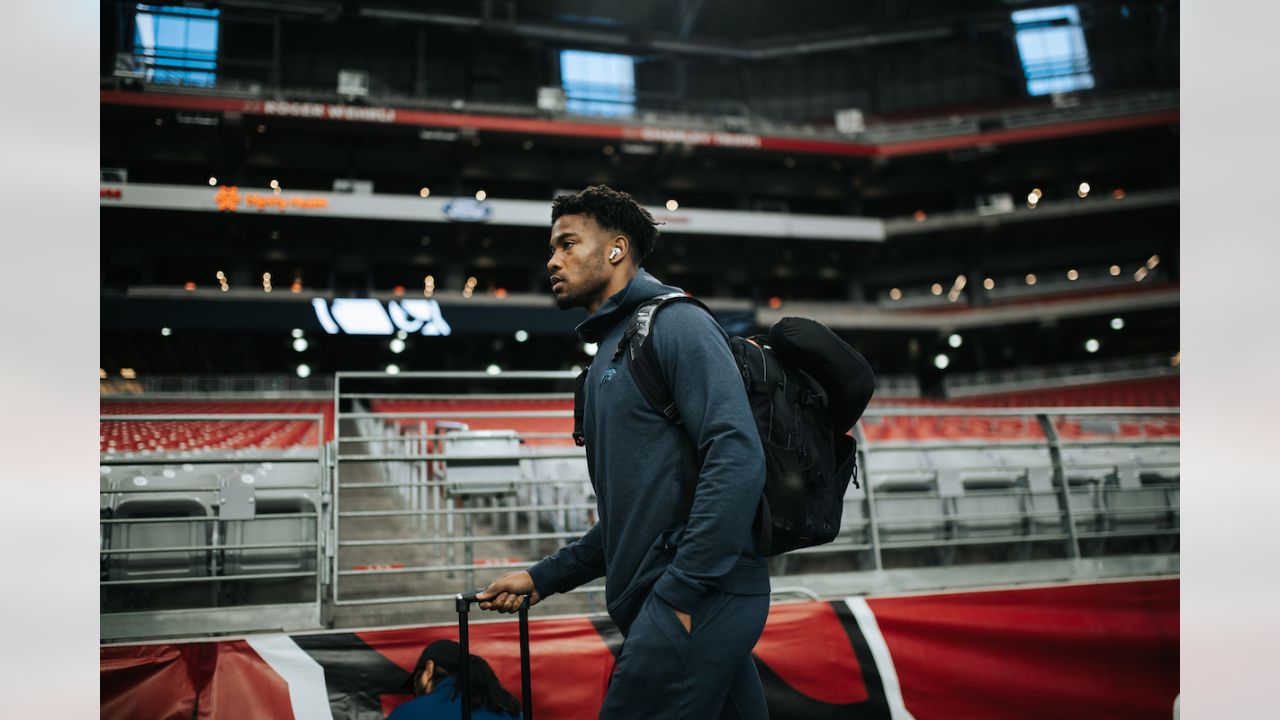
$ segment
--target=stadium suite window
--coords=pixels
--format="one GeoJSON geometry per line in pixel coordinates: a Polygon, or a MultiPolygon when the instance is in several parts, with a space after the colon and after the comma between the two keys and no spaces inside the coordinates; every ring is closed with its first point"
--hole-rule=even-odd
{"type": "Polygon", "coordinates": [[[560,55],[561,82],[565,95],[567,111],[578,114],[602,116],[621,116],[633,114],[635,109],[635,58],[625,55],[573,50],[563,50],[560,55]]]}
{"type": "Polygon", "coordinates": [[[219,10],[209,9],[138,4],[136,8],[134,42],[134,54],[146,68],[146,79],[150,82],[203,87],[212,87],[216,82],[219,10]]]}
{"type": "Polygon", "coordinates": [[[1011,17],[1015,27],[1015,39],[1021,60],[1029,94],[1034,96],[1094,88],[1094,80],[1078,8],[1073,4],[1013,11],[1011,17]]]}

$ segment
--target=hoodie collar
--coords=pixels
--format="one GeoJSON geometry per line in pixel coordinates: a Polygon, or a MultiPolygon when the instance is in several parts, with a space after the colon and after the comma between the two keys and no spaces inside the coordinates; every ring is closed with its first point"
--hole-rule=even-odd
{"type": "Polygon", "coordinates": [[[641,267],[624,288],[604,302],[599,308],[576,328],[578,335],[584,342],[597,343],[619,322],[630,315],[644,301],[660,295],[683,291],[679,288],[663,284],[641,267]]]}

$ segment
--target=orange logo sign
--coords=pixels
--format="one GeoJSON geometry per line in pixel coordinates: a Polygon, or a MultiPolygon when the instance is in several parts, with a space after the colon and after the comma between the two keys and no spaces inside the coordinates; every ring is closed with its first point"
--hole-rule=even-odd
{"type": "Polygon", "coordinates": [[[237,186],[221,186],[215,195],[214,200],[219,210],[224,211],[235,212],[239,210],[241,205],[261,211],[270,208],[283,211],[290,207],[298,209],[325,209],[328,204],[327,198],[319,197],[284,197],[278,194],[266,195],[251,192],[243,196],[239,194],[237,186]]]}
{"type": "Polygon", "coordinates": [[[237,210],[240,203],[240,197],[236,186],[227,186],[223,185],[219,189],[214,198],[216,204],[219,210],[233,212],[237,210]]]}

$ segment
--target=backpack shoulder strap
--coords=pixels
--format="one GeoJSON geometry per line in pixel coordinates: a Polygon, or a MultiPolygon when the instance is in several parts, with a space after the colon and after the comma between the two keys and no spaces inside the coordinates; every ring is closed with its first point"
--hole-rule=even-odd
{"type": "MultiPolygon", "coordinates": [[[[673,396],[664,382],[656,351],[650,342],[654,320],[660,309],[676,302],[690,302],[710,314],[710,310],[701,302],[684,293],[672,293],[653,298],[641,304],[635,312],[614,353],[614,360],[625,353],[632,378],[652,409],[677,425],[683,424],[673,396]]],[[[688,520],[692,506],[700,467],[697,450],[691,441],[687,441],[682,451],[681,474],[681,497],[675,516],[682,521],[688,520]]]]}
{"type": "Polygon", "coordinates": [[[576,446],[581,447],[585,446],[585,439],[583,430],[584,400],[585,384],[590,365],[589,365],[579,373],[575,380],[574,399],[574,422],[572,436],[576,446]]]}
{"type": "Polygon", "coordinates": [[[684,293],[670,293],[647,300],[636,309],[613,355],[614,359],[626,354],[631,374],[638,388],[651,408],[678,426],[682,422],[673,395],[663,381],[657,354],[650,342],[654,321],[659,310],[675,302],[685,302],[694,304],[710,314],[710,310],[698,300],[684,293]]]}

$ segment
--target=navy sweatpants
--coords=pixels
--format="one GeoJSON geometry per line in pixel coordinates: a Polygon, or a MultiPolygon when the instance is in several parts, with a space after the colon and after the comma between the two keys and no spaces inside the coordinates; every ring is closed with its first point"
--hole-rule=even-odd
{"type": "Polygon", "coordinates": [[[703,596],[691,616],[692,632],[687,634],[674,609],[656,594],[650,593],[624,640],[599,717],[604,720],[671,718],[697,720],[766,720],[768,716],[764,693],[751,653],[764,628],[769,606],[769,595],[739,595],[717,592],[703,596]]]}

